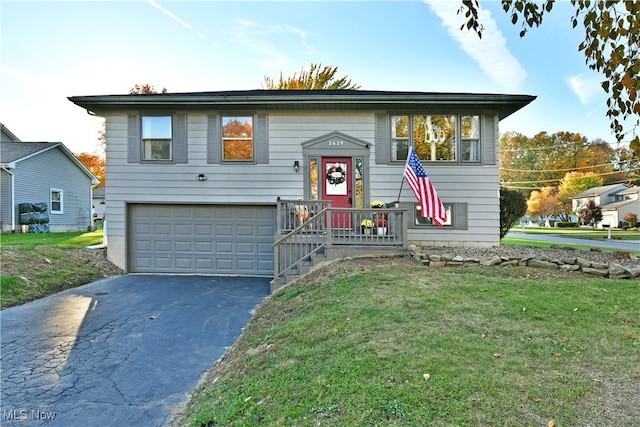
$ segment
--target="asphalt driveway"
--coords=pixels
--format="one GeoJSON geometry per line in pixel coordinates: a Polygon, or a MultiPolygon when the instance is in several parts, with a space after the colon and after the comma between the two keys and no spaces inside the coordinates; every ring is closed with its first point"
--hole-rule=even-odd
{"type": "Polygon", "coordinates": [[[182,404],[188,400],[188,393],[196,387],[201,376],[235,341],[252,315],[252,311],[269,293],[269,278],[201,276],[128,275],[103,280],[0,312],[1,374],[1,404],[0,425],[37,426],[163,426],[168,424],[182,404]]]}

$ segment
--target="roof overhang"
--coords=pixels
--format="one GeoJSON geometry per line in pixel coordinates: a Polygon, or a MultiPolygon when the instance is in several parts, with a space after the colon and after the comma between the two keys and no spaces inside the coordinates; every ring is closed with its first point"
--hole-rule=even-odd
{"type": "Polygon", "coordinates": [[[249,91],[235,91],[147,94],[80,96],[68,97],[70,101],[91,113],[99,115],[111,112],[133,110],[157,111],[170,109],[195,111],[202,110],[235,111],[260,110],[358,110],[410,111],[441,112],[445,111],[470,112],[495,111],[501,120],[531,103],[537,97],[528,95],[415,92],[366,91],[354,90],[251,90],[249,91]]]}

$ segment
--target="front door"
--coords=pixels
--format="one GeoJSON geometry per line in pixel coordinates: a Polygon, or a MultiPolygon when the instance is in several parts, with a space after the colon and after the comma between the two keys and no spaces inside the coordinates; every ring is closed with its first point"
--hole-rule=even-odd
{"type": "MultiPolygon", "coordinates": [[[[349,157],[324,157],[322,160],[322,169],[324,172],[324,178],[322,200],[332,200],[332,207],[337,208],[349,208],[353,207],[353,199],[352,188],[353,182],[352,175],[352,159],[349,157]]],[[[333,228],[351,229],[351,214],[347,213],[333,213],[332,218],[333,228]]]]}

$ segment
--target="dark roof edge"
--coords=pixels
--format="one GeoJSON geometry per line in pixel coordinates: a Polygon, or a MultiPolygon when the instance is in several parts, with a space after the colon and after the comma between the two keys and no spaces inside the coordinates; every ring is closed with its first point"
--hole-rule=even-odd
{"type": "Polygon", "coordinates": [[[339,90],[250,90],[244,91],[202,92],[151,94],[80,96],[68,97],[71,102],[92,112],[110,111],[128,109],[161,109],[170,105],[174,108],[185,109],[207,109],[211,108],[230,109],[252,108],[266,109],[372,109],[415,108],[446,105],[469,108],[490,108],[499,110],[501,120],[532,102],[537,97],[530,95],[521,95],[474,93],[401,92],[383,91],[339,90]]]}

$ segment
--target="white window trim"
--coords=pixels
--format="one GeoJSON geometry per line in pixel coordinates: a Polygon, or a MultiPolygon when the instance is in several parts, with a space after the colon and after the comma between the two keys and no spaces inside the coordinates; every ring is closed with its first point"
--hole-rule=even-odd
{"type": "Polygon", "coordinates": [[[256,154],[255,127],[257,119],[256,114],[245,114],[240,113],[236,114],[220,114],[220,155],[221,163],[227,163],[231,164],[235,163],[256,164],[256,154]],[[225,118],[243,118],[246,117],[251,117],[252,134],[251,137],[224,137],[224,124],[225,118]],[[224,151],[225,151],[225,140],[242,140],[251,141],[252,157],[251,159],[225,159],[224,151]]]}
{"type": "Polygon", "coordinates": [[[60,215],[64,214],[64,193],[62,189],[52,188],[50,188],[50,205],[49,203],[50,210],[50,214],[60,215]],[[55,192],[59,193],[60,197],[59,204],[60,202],[60,210],[53,210],[53,193],[55,192]]]}
{"type": "Polygon", "coordinates": [[[140,123],[140,134],[141,148],[140,157],[142,163],[174,163],[174,119],[173,114],[142,114],[139,119],[140,123]],[[144,129],[143,122],[145,117],[168,117],[170,120],[170,133],[169,138],[151,138],[153,137],[145,138],[144,135],[144,129]],[[155,159],[151,157],[147,157],[147,143],[153,141],[157,142],[164,141],[169,141],[169,158],[155,159]]]}
{"type": "Polygon", "coordinates": [[[454,154],[456,158],[453,160],[441,160],[421,159],[421,163],[435,165],[439,164],[444,165],[457,165],[470,164],[475,165],[482,164],[484,156],[482,149],[483,140],[482,131],[482,113],[450,113],[444,112],[436,114],[434,113],[423,113],[414,111],[405,113],[390,113],[387,118],[390,129],[389,148],[388,146],[390,163],[406,163],[406,159],[400,159],[394,160],[394,141],[406,141],[407,145],[407,149],[414,145],[413,122],[415,116],[426,115],[446,115],[455,116],[455,121],[456,129],[454,143],[454,154]],[[466,116],[478,116],[479,132],[478,138],[464,138],[462,135],[462,118],[466,116]],[[393,116],[408,116],[409,124],[409,135],[405,138],[394,138],[393,131],[393,116]],[[470,155],[471,159],[462,159],[462,146],[465,141],[470,143],[471,147],[475,145],[476,151],[470,155]]]}
{"type": "Polygon", "coordinates": [[[442,227],[437,226],[431,219],[420,217],[420,204],[415,203],[413,206],[414,212],[414,221],[413,228],[430,228],[432,227],[443,228],[443,227],[452,228],[454,224],[453,225],[454,205],[451,203],[447,203],[443,202],[443,206],[447,214],[447,220],[442,227]]]}

